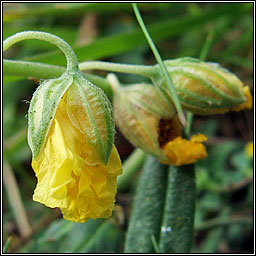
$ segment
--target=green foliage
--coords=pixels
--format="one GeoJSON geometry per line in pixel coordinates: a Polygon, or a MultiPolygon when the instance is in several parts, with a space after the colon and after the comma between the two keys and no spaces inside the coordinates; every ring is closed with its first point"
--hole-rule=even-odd
{"type": "Polygon", "coordinates": [[[163,209],[164,205],[165,197],[166,184],[165,183],[167,176],[167,172],[168,166],[160,164],[158,160],[151,156],[148,156],[145,163],[140,179],[140,181],[137,187],[135,200],[133,204],[132,212],[130,218],[129,227],[127,232],[126,237],[124,252],[127,253],[154,253],[155,251],[152,241],[152,235],[158,240],[160,235],[160,231],[162,220],[163,209]]]}
{"type": "MultiPolygon", "coordinates": [[[[252,160],[245,153],[244,143],[236,141],[229,141],[224,143],[218,144],[208,149],[209,156],[198,164],[196,172],[197,179],[198,201],[196,206],[195,227],[197,231],[197,236],[209,229],[205,238],[201,243],[199,248],[201,253],[219,253],[218,249],[224,238],[225,245],[231,248],[235,251],[242,247],[247,243],[247,239],[250,235],[253,220],[249,209],[252,204],[251,190],[253,177],[252,160]],[[243,215],[242,210],[243,208],[245,212],[243,215]],[[237,237],[235,234],[241,234],[237,237]]],[[[194,247],[194,252],[199,250],[194,247]]]]}
{"type": "Polygon", "coordinates": [[[175,252],[173,253],[189,253],[192,245],[193,238],[193,234],[194,216],[196,187],[195,178],[195,174],[194,165],[187,165],[179,167],[169,167],[168,174],[166,194],[164,211],[163,212],[161,231],[159,245],[161,253],[175,252]]]}
{"type": "Polygon", "coordinates": [[[106,253],[117,253],[121,251],[123,240],[123,233],[119,229],[113,219],[106,220],[102,219],[95,220],[91,220],[84,224],[71,222],[64,219],[56,220],[48,227],[38,233],[31,243],[21,249],[20,253],[50,253],[54,251],[56,253],[99,253],[104,251],[106,253]]]}

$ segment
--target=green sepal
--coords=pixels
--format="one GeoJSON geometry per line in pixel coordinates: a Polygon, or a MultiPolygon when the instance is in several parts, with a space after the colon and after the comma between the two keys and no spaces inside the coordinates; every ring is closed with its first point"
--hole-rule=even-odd
{"type": "Polygon", "coordinates": [[[33,158],[37,158],[42,149],[46,140],[48,132],[60,101],[66,91],[73,82],[73,76],[65,72],[60,78],[54,79],[44,80],[37,89],[34,93],[31,100],[28,112],[28,143],[31,149],[33,158]]]}
{"type": "Polygon", "coordinates": [[[175,109],[171,101],[167,99],[164,96],[159,89],[160,88],[155,87],[150,84],[140,83],[141,84],[136,84],[125,87],[120,88],[121,91],[122,89],[122,93],[127,101],[136,108],[140,108],[145,110],[147,112],[160,118],[168,118],[172,117],[175,113],[175,109]]]}
{"type": "Polygon", "coordinates": [[[90,148],[90,152],[92,156],[93,164],[104,162],[105,166],[108,162],[109,157],[111,153],[114,141],[114,134],[115,134],[113,113],[112,106],[107,97],[102,89],[94,85],[85,78],[82,73],[77,73],[74,78],[74,82],[67,92],[67,112],[70,119],[74,126],[84,133],[87,144],[90,148]]]}
{"type": "Polygon", "coordinates": [[[163,160],[166,158],[162,150],[159,145],[159,123],[161,119],[171,120],[175,115],[175,109],[171,101],[166,98],[157,87],[155,87],[149,84],[142,83],[136,84],[125,87],[120,87],[114,88],[114,100],[113,98],[115,120],[117,125],[124,135],[135,147],[139,147],[144,151],[157,157],[163,160]]]}

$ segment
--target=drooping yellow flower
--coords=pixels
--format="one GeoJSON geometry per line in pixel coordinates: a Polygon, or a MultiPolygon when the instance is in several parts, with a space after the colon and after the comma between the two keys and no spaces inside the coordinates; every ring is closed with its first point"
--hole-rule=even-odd
{"type": "Polygon", "coordinates": [[[116,177],[121,174],[122,168],[120,158],[114,145],[107,164],[98,162],[98,156],[92,154],[91,147],[86,140],[85,136],[71,121],[67,113],[66,94],[61,101],[54,117],[43,148],[38,156],[32,162],[32,166],[36,174],[38,181],[34,194],[33,199],[50,207],[59,207],[61,210],[65,219],[77,222],[84,222],[89,219],[104,218],[111,216],[115,201],[116,187],[116,177]],[[93,162],[94,157],[96,163],[93,162]]]}
{"type": "Polygon", "coordinates": [[[75,73],[65,72],[60,78],[44,80],[34,93],[30,104],[28,116],[28,140],[32,153],[32,166],[36,174],[38,181],[34,194],[33,199],[50,207],[59,207],[66,219],[77,222],[84,222],[91,218],[106,218],[112,215],[117,187],[116,179],[122,170],[121,162],[114,144],[114,124],[112,108],[111,104],[102,90],[89,82],[79,70],[75,73]]]}
{"type": "Polygon", "coordinates": [[[135,147],[139,147],[146,152],[153,155],[158,158],[160,162],[177,166],[194,163],[198,160],[207,157],[205,146],[201,143],[207,139],[204,135],[200,135],[193,137],[189,140],[181,137],[181,127],[171,102],[167,100],[157,88],[146,84],[136,84],[123,88],[119,87],[115,87],[114,102],[114,112],[117,125],[124,135],[135,147]]]}

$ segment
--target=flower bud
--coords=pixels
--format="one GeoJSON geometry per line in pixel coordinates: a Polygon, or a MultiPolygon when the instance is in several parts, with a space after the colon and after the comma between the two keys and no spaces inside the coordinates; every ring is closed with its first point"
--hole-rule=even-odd
{"type": "Polygon", "coordinates": [[[88,153],[86,159],[89,163],[93,164],[102,162],[106,165],[111,152],[114,139],[114,122],[113,118],[112,107],[104,92],[98,87],[92,84],[81,75],[71,76],[64,72],[64,75],[57,79],[52,79],[44,81],[38,88],[34,94],[30,106],[28,116],[29,123],[28,136],[28,141],[33,154],[33,158],[37,157],[41,149],[44,145],[45,140],[58,106],[66,91],[67,93],[65,99],[67,102],[67,113],[73,125],[85,135],[85,140],[91,150],[88,153]]]}
{"type": "MultiPolygon", "coordinates": [[[[231,110],[239,110],[252,107],[252,101],[248,86],[244,87],[242,83],[234,74],[214,63],[205,62],[192,58],[180,58],[180,59],[165,61],[167,68],[177,92],[181,105],[182,103],[183,108],[197,114],[207,115],[212,114],[219,114],[227,112],[231,110]]],[[[155,79],[155,83],[161,83],[160,79],[155,79]]]]}
{"type": "Polygon", "coordinates": [[[127,139],[136,147],[140,147],[145,151],[158,157],[165,159],[159,147],[158,136],[158,126],[161,119],[172,119],[175,113],[172,103],[165,98],[156,87],[143,83],[133,85],[123,88],[119,87],[114,90],[114,114],[116,123],[127,139]]]}
{"type": "Polygon", "coordinates": [[[124,135],[135,147],[139,147],[146,152],[155,156],[163,163],[177,165],[189,164],[207,156],[204,146],[200,143],[206,139],[203,135],[200,140],[195,140],[189,141],[181,138],[181,128],[172,103],[161,93],[157,87],[142,83],[121,88],[121,87],[114,88],[114,114],[117,125],[124,135]],[[178,150],[174,151],[176,147],[178,150]],[[191,151],[191,147],[194,149],[191,151]]]}

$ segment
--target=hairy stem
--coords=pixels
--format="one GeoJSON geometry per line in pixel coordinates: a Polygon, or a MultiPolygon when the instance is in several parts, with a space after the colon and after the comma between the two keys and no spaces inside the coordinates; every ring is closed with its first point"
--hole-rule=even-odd
{"type": "MultiPolygon", "coordinates": [[[[60,66],[54,65],[45,64],[41,63],[25,61],[17,61],[3,59],[3,74],[6,75],[16,75],[26,77],[32,77],[40,79],[47,79],[56,78],[60,76],[61,74],[65,72],[65,68],[60,66]]],[[[107,80],[99,76],[90,74],[85,74],[86,78],[99,87],[104,90],[104,91],[111,100],[113,94],[111,86],[107,80]]]]}
{"type": "Polygon", "coordinates": [[[62,39],[57,36],[45,32],[31,31],[26,31],[18,33],[17,33],[9,37],[3,41],[3,52],[7,50],[9,47],[18,42],[25,40],[32,39],[36,39],[46,41],[55,45],[64,53],[67,61],[67,71],[70,72],[76,72],[78,69],[78,63],[77,58],[73,50],[68,43],[67,43],[62,39]]]}
{"type": "Polygon", "coordinates": [[[79,65],[80,69],[84,71],[87,70],[96,69],[114,72],[118,72],[125,73],[140,75],[145,76],[151,78],[153,73],[155,73],[156,67],[154,66],[136,65],[126,64],[114,63],[99,61],[87,61],[89,62],[84,62],[79,65]]]}

